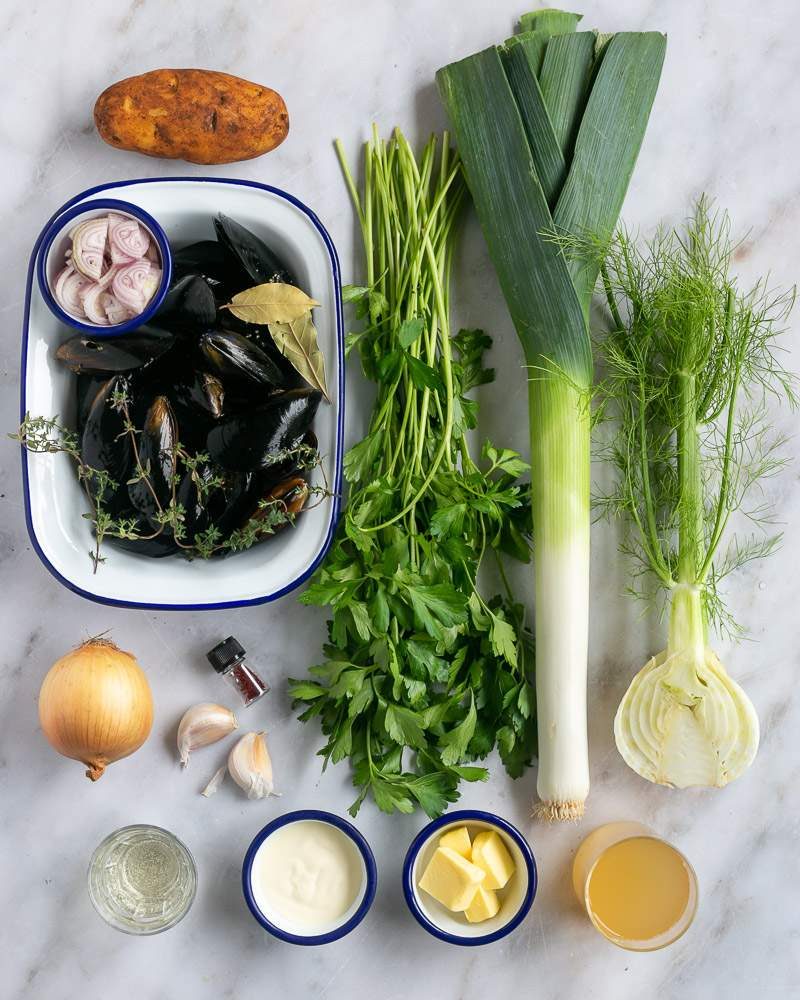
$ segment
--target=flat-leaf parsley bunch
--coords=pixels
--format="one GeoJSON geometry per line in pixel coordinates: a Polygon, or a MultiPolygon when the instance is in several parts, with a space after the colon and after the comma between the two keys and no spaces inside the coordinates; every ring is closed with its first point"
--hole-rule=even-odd
{"type": "Polygon", "coordinates": [[[312,680],[291,680],[291,696],[307,706],[300,719],[319,718],[328,742],[320,751],[326,763],[350,758],[358,795],[350,810],[354,816],[369,793],[384,812],[410,812],[418,806],[434,817],[459,797],[458,782],[486,780],[487,770],[471,763],[497,747],[508,772],[516,778],[531,761],[536,739],[531,647],[522,607],[513,601],[500,560],[501,552],[528,561],[529,489],[519,480],[529,468],[516,452],[485,444],[479,463],[471,457],[465,435],[476,426],[477,406],[466,394],[494,377],[481,361],[491,339],[476,329],[450,333],[448,291],[456,221],[464,191],[461,167],[444,134],[440,154],[432,137],[418,161],[398,131],[387,143],[374,136],[365,148],[364,197],[360,197],[340,149],[341,161],[359,219],[366,256],[366,285],[345,290],[364,328],[348,338],[348,348],[358,347],[365,375],[378,384],[368,435],[345,457],[345,473],[350,489],[348,507],[329,555],[301,601],[333,608],[324,662],[311,668],[312,680]],[[489,552],[496,554],[506,595],[485,599],[477,582],[480,566],[489,552]]]}

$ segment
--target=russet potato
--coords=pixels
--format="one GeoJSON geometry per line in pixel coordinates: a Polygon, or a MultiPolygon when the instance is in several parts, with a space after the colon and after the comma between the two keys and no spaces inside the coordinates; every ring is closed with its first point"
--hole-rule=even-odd
{"type": "Polygon", "coordinates": [[[112,146],[157,157],[179,159],[202,164],[220,164],[253,158],[272,150],[285,139],[289,128],[288,112],[282,97],[274,90],[225,73],[195,69],[159,69],[114,83],[98,97],[94,110],[94,120],[100,136],[112,146]]]}

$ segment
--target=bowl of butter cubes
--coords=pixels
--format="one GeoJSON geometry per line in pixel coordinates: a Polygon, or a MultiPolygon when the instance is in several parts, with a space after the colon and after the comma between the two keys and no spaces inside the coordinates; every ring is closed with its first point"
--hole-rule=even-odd
{"type": "Polygon", "coordinates": [[[409,847],[403,867],[403,890],[408,907],[419,924],[434,937],[451,944],[474,946],[488,944],[504,937],[517,928],[530,911],[537,890],[537,871],[534,856],[524,836],[510,823],[491,813],[475,810],[464,810],[451,813],[428,824],[417,836],[409,847]]]}

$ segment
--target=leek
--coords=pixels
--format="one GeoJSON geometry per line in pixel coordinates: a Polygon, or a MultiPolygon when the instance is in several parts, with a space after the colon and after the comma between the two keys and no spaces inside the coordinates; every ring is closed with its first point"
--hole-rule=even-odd
{"type": "Polygon", "coordinates": [[[794,296],[771,292],[763,282],[743,292],[730,272],[734,249],[726,215],[712,212],[701,199],[684,233],[660,232],[642,251],[622,231],[602,252],[576,255],[604,258],[604,281],[614,327],[602,345],[607,371],[605,395],[619,422],[609,451],[618,472],[616,488],[603,502],[610,515],[626,519],[632,530],[624,545],[643,572],[634,574],[633,592],[651,599],[650,580],[655,579],[669,609],[668,645],[638,673],[620,704],[614,723],[616,745],[628,765],[649,781],[672,786],[723,786],[743,773],[757,752],[759,724],[752,704],[709,646],[709,624],[735,637],[742,629],[725,605],[719,585],[737,567],[771,553],[781,536],[769,533],[770,516],[761,481],[782,468],[781,438],[772,432],[765,404],[769,395],[795,401],[794,379],[780,365],[776,338],[794,296]],[[734,533],[737,510],[749,526],[746,536],[734,533]]]}
{"type": "Polygon", "coordinates": [[[593,367],[587,315],[600,264],[592,259],[566,260],[553,234],[593,232],[611,238],[645,130],[660,76],[666,39],[656,33],[624,33],[608,38],[575,30],[580,16],[540,10],[522,18],[522,35],[441,69],[436,78],[455,134],[474,204],[528,365],[535,558],[537,712],[539,721],[539,812],[549,819],[572,819],[582,815],[589,786],[586,705],[588,626],[590,498],[589,483],[591,403],[593,367]]]}

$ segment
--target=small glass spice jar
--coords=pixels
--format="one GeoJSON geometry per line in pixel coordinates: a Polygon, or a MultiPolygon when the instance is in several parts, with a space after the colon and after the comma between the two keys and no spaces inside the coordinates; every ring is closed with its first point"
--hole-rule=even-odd
{"type": "Polygon", "coordinates": [[[266,694],[269,688],[257,673],[244,662],[246,651],[234,637],[230,636],[207,653],[207,658],[215,671],[227,679],[229,684],[238,691],[246,707],[252,704],[266,694]]]}

